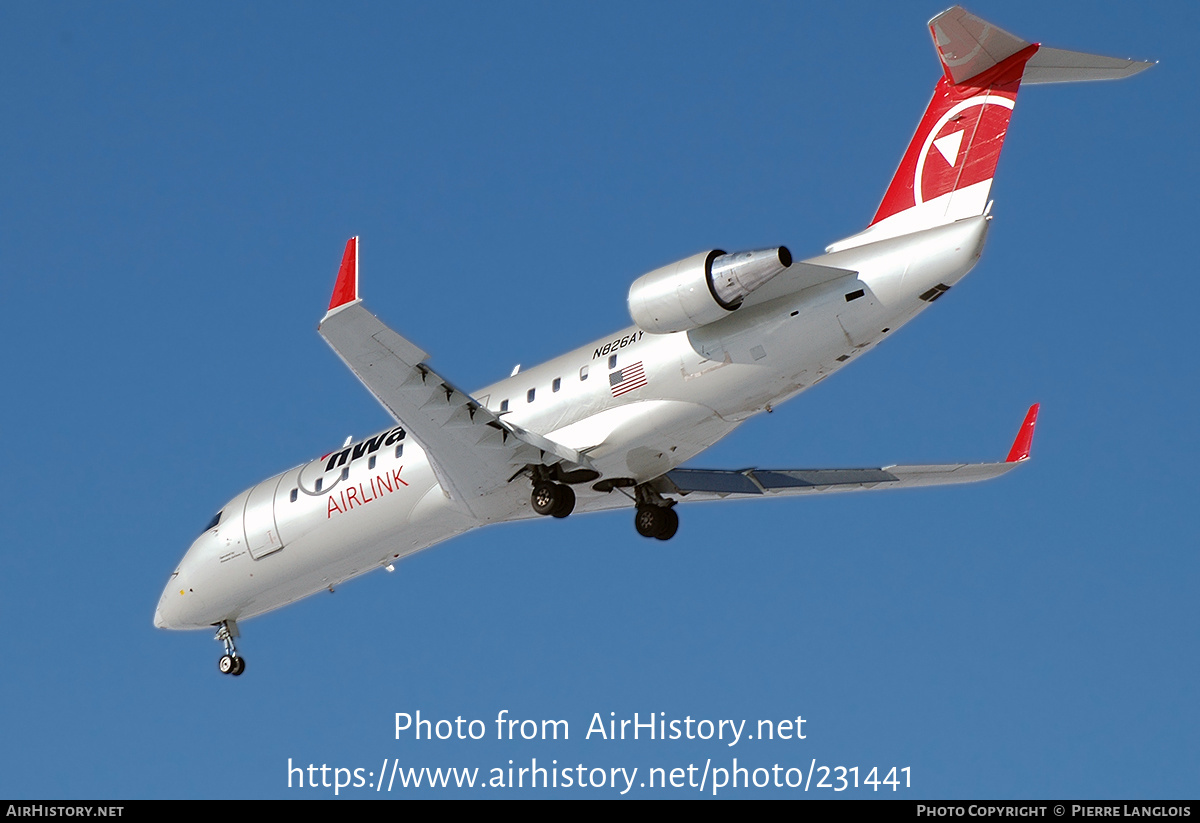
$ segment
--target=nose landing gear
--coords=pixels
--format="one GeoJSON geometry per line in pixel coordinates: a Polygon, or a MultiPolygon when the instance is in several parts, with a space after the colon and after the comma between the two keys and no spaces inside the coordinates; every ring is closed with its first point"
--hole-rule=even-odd
{"type": "Polygon", "coordinates": [[[245,658],[240,656],[234,643],[234,638],[240,636],[235,621],[229,620],[219,623],[215,638],[224,644],[225,652],[219,660],[218,667],[221,673],[236,676],[241,675],[245,669],[245,658]]]}

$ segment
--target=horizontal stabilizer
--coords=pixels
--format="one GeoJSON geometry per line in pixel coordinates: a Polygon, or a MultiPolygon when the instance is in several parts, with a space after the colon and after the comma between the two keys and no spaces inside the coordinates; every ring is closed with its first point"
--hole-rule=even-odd
{"type": "Polygon", "coordinates": [[[1141,61],[1124,58],[1109,57],[1042,46],[1026,64],[1023,80],[1023,84],[1041,84],[1121,79],[1131,76],[1155,65],[1155,61],[1141,61]]]}
{"type": "Polygon", "coordinates": [[[946,80],[953,85],[985,85],[976,81],[1002,62],[1024,50],[1032,48],[1037,51],[1026,59],[1022,82],[1026,84],[1038,84],[1122,79],[1149,68],[1154,62],[1102,56],[1032,44],[956,6],[934,17],[929,24],[946,80]]]}
{"type": "Polygon", "coordinates": [[[1029,48],[1032,44],[968,12],[960,6],[955,6],[929,20],[929,26],[945,77],[950,84],[958,86],[978,77],[1024,49],[1029,48]]]}

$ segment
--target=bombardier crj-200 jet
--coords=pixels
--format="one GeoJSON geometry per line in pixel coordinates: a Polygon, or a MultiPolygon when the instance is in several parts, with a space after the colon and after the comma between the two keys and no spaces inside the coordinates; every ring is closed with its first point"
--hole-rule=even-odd
{"type": "Polygon", "coordinates": [[[1038,407],[1031,407],[1004,462],[948,465],[896,465],[873,469],[756,469],[739,471],[679,468],[747,420],[809,388],[861,356],[937,300],[977,264],[988,232],[991,183],[1020,86],[1127,77],[1152,64],[1032,45],[954,6],[929,22],[943,75],[874,217],[866,230],[828,246],[822,255],[796,263],[786,247],[740,252],[704,251],[639,277],[629,289],[628,308],[634,325],[470,394],[431,368],[426,352],[371,315],[360,299],[357,237],[347,244],[320,334],[395,419],[394,427],[261,482],[234,498],[214,517],[171,575],[155,612],[155,626],[172,629],[217,628],[221,672],[239,675],[246,665],[235,644],[239,622],[288,604],[480,526],[514,520],[631,508],[637,533],[665,541],[679,528],[678,503],[967,483],[1000,476],[1028,459],[1038,407]]]}

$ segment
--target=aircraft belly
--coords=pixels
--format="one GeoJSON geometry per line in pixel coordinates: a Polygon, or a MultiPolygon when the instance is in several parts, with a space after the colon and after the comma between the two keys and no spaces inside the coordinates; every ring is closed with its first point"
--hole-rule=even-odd
{"type": "Polygon", "coordinates": [[[700,403],[681,400],[647,400],[628,404],[607,410],[552,433],[551,437],[574,448],[587,448],[587,455],[605,477],[632,477],[638,480],[648,480],[680,464],[729,433],[735,426],[720,418],[711,408],[700,403]]]}

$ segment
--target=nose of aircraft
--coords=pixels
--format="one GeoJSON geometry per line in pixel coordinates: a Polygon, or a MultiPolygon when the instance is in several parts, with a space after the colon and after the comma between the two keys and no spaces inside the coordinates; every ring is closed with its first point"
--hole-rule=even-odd
{"type": "Polygon", "coordinates": [[[183,595],[180,590],[180,572],[176,570],[162,592],[154,614],[154,626],[163,629],[179,628],[178,611],[175,601],[182,599],[183,595]]]}
{"type": "Polygon", "coordinates": [[[188,549],[166,583],[156,607],[153,623],[155,627],[163,629],[191,629],[206,628],[214,622],[210,613],[208,597],[214,593],[213,558],[219,547],[215,530],[211,529],[201,534],[188,549]]]}
{"type": "Polygon", "coordinates": [[[213,621],[207,619],[207,603],[194,589],[193,574],[189,573],[187,558],[186,556],[179,569],[172,574],[161,595],[155,610],[154,625],[162,629],[187,629],[204,628],[213,621]]]}

